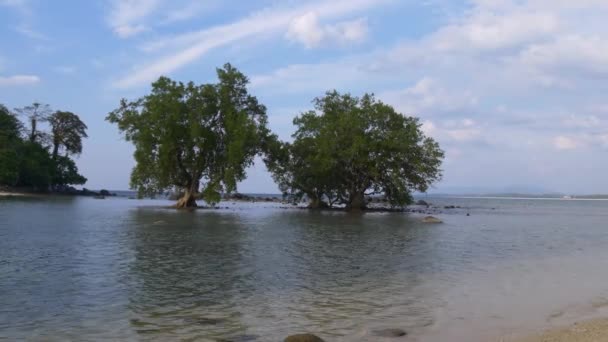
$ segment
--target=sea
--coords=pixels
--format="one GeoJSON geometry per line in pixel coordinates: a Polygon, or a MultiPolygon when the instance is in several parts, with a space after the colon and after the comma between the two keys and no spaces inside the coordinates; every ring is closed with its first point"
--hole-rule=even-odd
{"type": "Polygon", "coordinates": [[[80,197],[17,197],[0,199],[0,341],[281,341],[290,334],[313,333],[328,341],[501,341],[586,317],[605,315],[608,305],[608,201],[564,199],[423,197],[435,207],[443,224],[423,224],[423,214],[401,213],[351,213],[335,211],[310,211],[273,203],[226,202],[213,210],[180,211],[167,208],[172,203],[165,199],[136,200],[127,194],[103,199],[80,197]],[[384,337],[383,329],[402,329],[408,336],[397,338],[384,337]]]}

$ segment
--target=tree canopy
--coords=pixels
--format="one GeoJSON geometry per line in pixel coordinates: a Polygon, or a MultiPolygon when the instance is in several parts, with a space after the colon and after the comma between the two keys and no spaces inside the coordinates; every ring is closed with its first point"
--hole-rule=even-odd
{"type": "Polygon", "coordinates": [[[12,185],[16,184],[19,178],[19,150],[21,143],[21,132],[23,128],[18,119],[13,115],[12,115],[6,107],[0,104],[0,184],[8,185],[12,185]]]}
{"type": "Polygon", "coordinates": [[[82,138],[86,136],[86,127],[77,115],[70,113],[69,122],[79,122],[79,125],[64,125],[63,115],[50,114],[50,106],[36,103],[15,111],[27,119],[29,126],[26,133],[23,125],[14,114],[9,111],[5,106],[0,105],[0,185],[14,187],[24,187],[31,190],[46,191],[72,185],[80,185],[86,183],[86,178],[79,174],[75,163],[68,155],[82,152],[82,138]],[[50,152],[51,147],[50,140],[57,141],[66,151],[66,156],[61,156],[50,152]],[[51,125],[51,133],[42,129],[40,124],[48,121],[51,125]],[[60,139],[57,134],[62,131],[60,139]],[[61,126],[61,130],[55,128],[61,126]]]}
{"type": "Polygon", "coordinates": [[[403,206],[411,202],[413,191],[425,192],[432,183],[440,179],[441,175],[440,167],[444,154],[435,141],[423,134],[418,118],[401,115],[390,106],[379,101],[372,95],[366,94],[360,98],[332,91],[314,100],[315,110],[304,113],[294,119],[295,130],[293,143],[278,143],[273,146],[273,157],[268,160],[268,167],[283,192],[297,199],[308,197],[312,208],[342,204],[349,209],[365,209],[367,196],[382,195],[394,206],[403,206]]]}
{"type": "Polygon", "coordinates": [[[263,142],[268,134],[266,108],[247,91],[248,78],[231,65],[227,64],[217,70],[218,83],[196,85],[192,81],[186,84],[162,77],[152,84],[152,90],[150,94],[134,101],[122,100],[119,108],[108,114],[107,120],[116,124],[127,140],[134,143],[136,165],[131,174],[131,186],[142,195],[154,195],[172,188],[178,188],[183,194],[176,206],[180,208],[196,206],[196,198],[199,194],[206,202],[211,204],[219,202],[221,192],[235,192],[238,182],[245,178],[245,170],[253,161],[254,156],[261,151],[263,142]]]}
{"type": "Polygon", "coordinates": [[[65,111],[57,111],[51,115],[48,119],[51,126],[51,138],[53,146],[53,150],[52,154],[54,159],[58,158],[59,149],[64,149],[66,156],[71,155],[79,155],[82,151],[82,139],[88,137],[86,132],[87,128],[86,124],[74,113],[65,111]]]}
{"type": "Polygon", "coordinates": [[[31,105],[20,108],[15,109],[18,115],[23,116],[28,120],[29,126],[28,138],[30,142],[38,142],[43,143],[43,141],[40,141],[46,138],[46,134],[39,129],[39,124],[43,122],[47,121],[52,112],[51,107],[47,104],[43,104],[35,102],[31,105]]]}

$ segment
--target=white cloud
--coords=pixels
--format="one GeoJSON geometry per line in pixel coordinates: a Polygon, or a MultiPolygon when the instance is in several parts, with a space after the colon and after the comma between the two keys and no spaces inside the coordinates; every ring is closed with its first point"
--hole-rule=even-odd
{"type": "Polygon", "coordinates": [[[40,82],[40,78],[38,76],[30,75],[16,75],[12,76],[0,76],[0,86],[17,86],[32,85],[36,84],[40,82]]]}
{"type": "Polygon", "coordinates": [[[122,38],[126,38],[131,37],[148,29],[148,28],[145,24],[145,19],[153,13],[157,9],[161,2],[160,0],[111,0],[111,10],[108,19],[108,21],[115,34],[122,38]]]}
{"type": "Polygon", "coordinates": [[[184,4],[179,5],[179,7],[172,9],[168,10],[165,17],[163,21],[164,24],[168,24],[176,22],[188,20],[194,18],[199,15],[203,12],[209,12],[217,9],[221,6],[221,1],[215,0],[207,0],[205,1],[195,0],[184,4]]]}
{"type": "Polygon", "coordinates": [[[556,149],[561,150],[572,150],[577,148],[582,144],[574,138],[565,136],[558,136],[553,139],[553,145],[556,149]]]}
{"type": "MultiPolygon", "coordinates": [[[[350,14],[367,10],[393,0],[344,0],[308,2],[298,7],[277,7],[268,8],[252,14],[245,18],[232,23],[208,28],[200,31],[187,33],[147,43],[144,50],[149,51],[171,48],[176,51],[139,68],[133,73],[122,78],[115,82],[115,86],[119,88],[128,88],[149,82],[161,75],[170,73],[198,59],[205,54],[214,49],[245,39],[265,34],[278,33],[287,29],[294,18],[313,11],[317,14],[319,20],[330,20],[350,14]]],[[[349,35],[357,35],[350,31],[349,35]]]]}
{"type": "Polygon", "coordinates": [[[285,37],[294,42],[302,43],[306,48],[314,48],[321,45],[334,44],[336,43],[341,45],[351,43],[358,43],[363,41],[367,38],[369,29],[368,24],[366,19],[361,19],[339,22],[335,24],[331,24],[324,25],[319,22],[319,18],[316,12],[309,12],[292,19],[285,37]]]}
{"type": "Polygon", "coordinates": [[[559,26],[558,18],[553,13],[530,13],[525,11],[506,14],[484,9],[477,9],[472,16],[465,18],[462,22],[450,25],[439,30],[433,38],[433,43],[436,49],[443,51],[448,50],[464,50],[473,49],[481,51],[510,48],[528,42],[547,37],[556,32],[559,26]]]}
{"type": "Polygon", "coordinates": [[[482,133],[481,125],[469,118],[458,120],[435,121],[427,120],[422,123],[422,131],[428,136],[432,137],[440,142],[440,143],[451,146],[463,143],[485,142],[482,133]]]}
{"type": "Polygon", "coordinates": [[[433,114],[458,111],[465,112],[477,105],[478,101],[477,97],[469,91],[464,89],[459,89],[458,91],[448,90],[431,77],[424,77],[405,90],[391,91],[380,93],[379,97],[403,112],[412,115],[433,115],[433,114]]]}
{"type": "Polygon", "coordinates": [[[608,74],[608,37],[588,36],[582,36],[574,34],[561,36],[550,42],[545,43],[533,44],[521,52],[520,57],[522,63],[536,68],[557,70],[565,68],[573,69],[585,72],[603,74],[608,74]]]}
{"type": "MultiPolygon", "coordinates": [[[[358,61],[342,60],[341,63],[299,64],[290,65],[286,67],[277,69],[270,73],[266,74],[253,75],[250,79],[252,88],[260,89],[269,91],[275,94],[280,93],[314,92],[319,95],[330,89],[342,89],[355,82],[365,79],[369,72],[365,70],[364,65],[358,61]],[[332,78],[327,76],[332,74],[332,78]]],[[[373,84],[371,78],[366,85],[371,87],[373,84]]]]}

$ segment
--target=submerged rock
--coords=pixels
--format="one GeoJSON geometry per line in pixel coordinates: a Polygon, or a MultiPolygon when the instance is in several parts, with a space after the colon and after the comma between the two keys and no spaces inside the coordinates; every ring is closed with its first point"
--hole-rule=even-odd
{"type": "Polygon", "coordinates": [[[372,334],[379,337],[387,337],[391,338],[402,337],[407,335],[407,332],[401,329],[398,329],[393,328],[389,329],[373,330],[372,334]]]}
{"type": "Polygon", "coordinates": [[[257,335],[239,335],[226,339],[218,339],[217,342],[249,342],[258,340],[259,336],[257,335]]]}
{"type": "Polygon", "coordinates": [[[324,340],[317,336],[312,334],[299,334],[295,335],[291,335],[284,339],[284,342],[324,342],[324,340]]]}
{"type": "Polygon", "coordinates": [[[422,219],[423,224],[424,223],[443,223],[443,221],[438,218],[432,216],[428,216],[422,219]]]}

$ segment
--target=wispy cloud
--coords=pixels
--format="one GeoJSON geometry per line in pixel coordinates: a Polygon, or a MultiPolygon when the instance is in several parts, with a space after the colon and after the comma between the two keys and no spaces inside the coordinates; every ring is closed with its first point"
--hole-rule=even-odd
{"type": "Polygon", "coordinates": [[[314,11],[320,20],[329,20],[369,9],[392,1],[390,0],[336,0],[332,1],[324,1],[308,2],[298,7],[271,7],[252,14],[245,18],[238,21],[197,31],[178,35],[151,42],[146,46],[146,50],[153,51],[170,47],[176,50],[175,53],[167,55],[139,68],[133,73],[118,80],[114,85],[119,88],[127,88],[147,83],[161,75],[170,73],[198,59],[205,54],[212,50],[241,40],[259,35],[273,33],[279,33],[287,29],[294,18],[314,11]]]}
{"type": "Polygon", "coordinates": [[[22,23],[19,27],[18,25],[14,30],[19,33],[27,37],[32,39],[44,41],[48,41],[49,39],[47,36],[38,31],[37,31],[30,27],[30,25],[26,23],[22,23]]]}
{"type": "Polygon", "coordinates": [[[0,6],[8,7],[19,13],[20,18],[20,22],[17,26],[13,28],[14,31],[28,38],[36,40],[42,40],[46,41],[49,40],[48,37],[35,29],[33,24],[35,15],[31,8],[31,3],[27,0],[0,0],[0,6]]]}
{"type": "Polygon", "coordinates": [[[200,13],[215,11],[221,7],[222,2],[218,0],[208,0],[204,1],[194,0],[181,5],[177,8],[169,9],[166,13],[165,17],[162,21],[163,24],[170,24],[176,22],[190,20],[202,14],[200,13]]]}
{"type": "Polygon", "coordinates": [[[161,3],[161,0],[111,0],[111,10],[108,17],[108,21],[115,34],[122,38],[128,38],[144,31],[149,27],[145,24],[145,20],[158,8],[161,3]]]}
{"type": "Polygon", "coordinates": [[[0,86],[6,87],[7,86],[19,86],[32,85],[36,84],[40,82],[40,78],[38,76],[30,75],[15,75],[11,76],[0,76],[0,86]]]}
{"type": "Polygon", "coordinates": [[[319,63],[286,65],[268,73],[252,76],[252,86],[266,94],[280,95],[293,92],[318,94],[335,87],[343,90],[372,91],[391,83],[390,89],[381,88],[377,96],[406,114],[423,117],[425,129],[447,147],[470,151],[474,148],[491,146],[502,151],[559,151],[608,147],[608,113],[602,86],[608,76],[608,29],[603,23],[608,11],[608,2],[592,0],[579,2],[538,0],[470,0],[471,7],[456,17],[450,17],[434,31],[412,40],[402,41],[390,47],[367,53],[319,63]]]}

